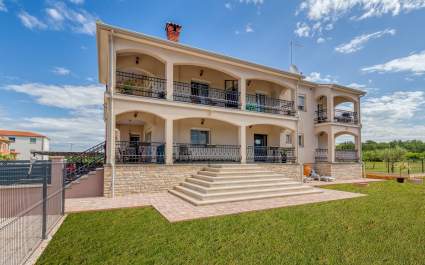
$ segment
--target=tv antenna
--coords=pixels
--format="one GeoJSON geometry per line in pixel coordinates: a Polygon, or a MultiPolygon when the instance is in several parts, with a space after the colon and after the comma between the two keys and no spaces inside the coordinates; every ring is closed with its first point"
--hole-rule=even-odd
{"type": "Polygon", "coordinates": [[[293,64],[294,52],[294,48],[298,47],[300,48],[304,47],[303,45],[297,42],[294,42],[292,39],[290,42],[290,63],[291,67],[293,64]]]}

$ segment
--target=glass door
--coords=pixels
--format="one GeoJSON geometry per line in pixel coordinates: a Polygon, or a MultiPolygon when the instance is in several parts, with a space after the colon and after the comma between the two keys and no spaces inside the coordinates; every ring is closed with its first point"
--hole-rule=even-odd
{"type": "Polygon", "coordinates": [[[261,134],[254,134],[254,161],[266,161],[267,157],[267,135],[261,134]]]}

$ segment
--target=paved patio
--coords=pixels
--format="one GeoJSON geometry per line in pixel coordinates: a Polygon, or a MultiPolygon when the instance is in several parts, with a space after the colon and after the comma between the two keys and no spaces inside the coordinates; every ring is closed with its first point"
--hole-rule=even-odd
{"type": "Polygon", "coordinates": [[[360,183],[368,183],[375,182],[386,181],[382,179],[376,179],[362,178],[360,179],[353,179],[341,180],[337,180],[332,182],[318,181],[312,181],[305,183],[305,184],[317,187],[330,185],[341,184],[348,184],[353,183],[351,184],[360,183]]]}
{"type": "Polygon", "coordinates": [[[284,197],[225,203],[202,206],[195,206],[167,192],[159,193],[130,195],[122,197],[110,198],[98,197],[94,198],[74,199],[66,199],[66,213],[74,212],[108,210],[112,209],[153,206],[163,216],[170,222],[175,222],[203,218],[248,212],[299,205],[360,197],[365,195],[357,193],[346,192],[326,189],[321,189],[323,193],[296,196],[284,197]]]}

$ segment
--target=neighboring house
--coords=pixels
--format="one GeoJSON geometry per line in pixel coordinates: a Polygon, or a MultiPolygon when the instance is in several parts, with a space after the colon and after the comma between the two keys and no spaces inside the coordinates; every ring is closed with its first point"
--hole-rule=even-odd
{"type": "Polygon", "coordinates": [[[180,44],[178,40],[181,26],[170,23],[166,25],[167,40],[149,36],[97,22],[99,81],[106,85],[105,98],[106,145],[105,190],[111,183],[111,175],[115,175],[113,181],[119,181],[120,171],[126,164],[138,164],[138,167],[126,166],[127,173],[133,169],[140,173],[144,165],[164,164],[168,165],[165,177],[159,173],[165,166],[157,165],[156,178],[164,177],[169,183],[173,174],[182,174],[180,166],[170,170],[171,165],[192,165],[196,163],[228,162],[239,163],[257,163],[272,164],[283,172],[299,169],[301,164],[312,164],[323,174],[339,177],[361,177],[361,135],[360,98],[366,92],[335,84],[319,84],[307,81],[303,76],[295,71],[288,72],[180,44]],[[355,142],[355,150],[335,150],[336,137],[349,134],[355,142]],[[345,106],[343,111],[337,106],[345,106]]]}
{"type": "Polygon", "coordinates": [[[11,153],[9,146],[10,145],[10,141],[8,139],[8,138],[0,136],[0,158],[1,160],[1,156],[9,157],[9,159],[16,159],[17,153],[12,151],[11,153]]]}
{"type": "Polygon", "coordinates": [[[47,159],[47,156],[41,156],[31,157],[31,151],[49,151],[49,140],[46,136],[36,133],[24,131],[0,130],[0,136],[9,140],[9,148],[10,152],[14,152],[17,153],[16,160],[30,160],[31,158],[42,159],[47,159]]]}

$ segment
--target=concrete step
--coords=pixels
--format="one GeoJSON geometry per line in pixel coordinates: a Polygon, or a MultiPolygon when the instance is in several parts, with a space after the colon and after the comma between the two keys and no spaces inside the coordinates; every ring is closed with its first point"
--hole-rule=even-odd
{"type": "Polygon", "coordinates": [[[281,188],[299,186],[301,185],[297,182],[290,182],[284,181],[282,182],[276,181],[271,183],[253,184],[250,185],[244,184],[216,187],[207,187],[200,185],[188,182],[183,182],[180,186],[196,191],[200,193],[209,194],[225,193],[230,192],[256,191],[265,190],[273,188],[281,188]]]}
{"type": "Polygon", "coordinates": [[[249,190],[235,191],[220,191],[211,194],[207,193],[201,193],[197,191],[181,186],[177,186],[173,188],[178,191],[196,199],[204,201],[213,200],[219,200],[235,198],[240,197],[256,197],[267,196],[277,194],[283,194],[289,192],[296,192],[308,190],[312,189],[312,186],[297,185],[299,186],[285,187],[281,187],[277,188],[273,187],[259,190],[254,188],[249,190]]]}
{"type": "Polygon", "coordinates": [[[186,181],[187,182],[195,184],[206,187],[228,187],[233,186],[250,185],[254,185],[269,184],[279,182],[292,182],[293,180],[289,178],[285,178],[279,177],[280,178],[262,179],[257,179],[259,180],[253,179],[240,180],[228,181],[213,181],[213,182],[195,178],[191,177],[192,178],[187,178],[186,181]]]}
{"type": "Polygon", "coordinates": [[[313,188],[309,190],[298,191],[294,192],[275,193],[273,194],[254,196],[244,196],[221,199],[211,200],[202,201],[187,195],[183,193],[176,190],[170,190],[169,192],[194,205],[199,206],[205,205],[222,203],[240,201],[250,200],[263,199],[278,197],[298,196],[303,195],[307,195],[312,194],[321,193],[322,191],[313,188]]]}
{"type": "Polygon", "coordinates": [[[235,171],[225,172],[227,171],[221,172],[223,171],[217,172],[213,172],[201,170],[196,174],[200,175],[204,175],[213,177],[217,177],[236,176],[245,176],[258,175],[271,174],[275,174],[274,172],[263,170],[259,170],[243,172],[235,171]]]}
{"type": "Polygon", "coordinates": [[[256,167],[260,167],[256,164],[210,164],[212,165],[208,165],[208,167],[215,168],[237,168],[244,167],[242,168],[256,167]]]}
{"type": "Polygon", "coordinates": [[[192,178],[199,179],[206,181],[212,182],[229,181],[233,181],[254,180],[264,180],[269,179],[284,178],[286,177],[282,174],[277,174],[273,173],[273,174],[250,175],[245,175],[223,176],[217,177],[219,176],[214,176],[202,175],[196,174],[192,175],[192,178]]]}
{"type": "Polygon", "coordinates": [[[223,168],[205,167],[201,170],[203,171],[210,172],[222,172],[226,173],[241,172],[251,172],[260,171],[264,171],[264,169],[260,167],[241,167],[223,168]]]}

